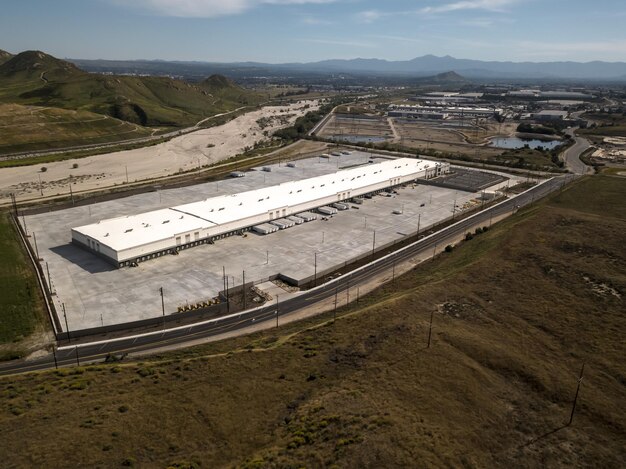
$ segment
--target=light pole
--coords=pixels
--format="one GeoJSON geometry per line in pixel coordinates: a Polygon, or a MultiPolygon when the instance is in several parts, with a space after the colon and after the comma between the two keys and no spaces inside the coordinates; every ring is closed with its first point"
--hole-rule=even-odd
{"type": "Polygon", "coordinates": [[[372,257],[373,257],[375,252],[376,234],[376,230],[374,230],[373,233],[372,251],[372,257]]]}
{"type": "Polygon", "coordinates": [[[318,286],[317,285],[317,250],[314,254],[314,287],[318,286]]]}
{"type": "Polygon", "coordinates": [[[278,318],[279,314],[278,308],[279,296],[277,293],[276,298],[276,326],[278,329],[278,318]]]}
{"type": "Polygon", "coordinates": [[[64,303],[62,303],[62,308],[64,319],[66,325],[66,329],[68,341],[69,344],[71,342],[70,333],[68,322],[67,318],[66,311],[64,303]]]}
{"type": "Polygon", "coordinates": [[[419,236],[420,228],[421,218],[421,214],[418,214],[418,218],[417,233],[418,238],[419,236]]]}
{"type": "Polygon", "coordinates": [[[164,294],[163,287],[160,287],[159,289],[161,300],[162,309],[163,321],[163,325],[165,328],[165,317],[164,298],[164,294]]]}

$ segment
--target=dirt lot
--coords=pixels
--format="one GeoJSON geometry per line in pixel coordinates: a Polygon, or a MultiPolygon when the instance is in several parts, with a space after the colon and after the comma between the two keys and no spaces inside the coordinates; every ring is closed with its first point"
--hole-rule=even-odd
{"type": "Polygon", "coordinates": [[[29,166],[0,169],[0,203],[8,201],[10,192],[16,193],[18,199],[31,199],[40,197],[40,188],[44,196],[63,194],[69,194],[69,185],[71,180],[73,192],[98,189],[141,180],[161,177],[215,163],[233,157],[264,138],[263,132],[270,134],[275,130],[286,125],[282,122],[293,123],[296,118],[317,107],[317,101],[307,102],[303,101],[297,104],[268,107],[242,115],[221,126],[213,127],[181,136],[159,145],[131,150],[45,164],[45,172],[38,166],[29,166]],[[288,116],[288,120],[282,119],[269,119],[270,124],[262,130],[257,122],[260,118],[280,115],[288,116]]]}
{"type": "Polygon", "coordinates": [[[539,206],[531,207],[433,261],[423,265],[340,313],[337,321],[317,319],[276,329],[275,333],[257,334],[135,363],[94,366],[1,379],[0,428],[3,438],[0,456],[7,467],[268,467],[586,467],[621,468],[626,464],[625,347],[623,338],[626,273],[622,234],[626,231],[626,182],[623,178],[592,176],[539,206]],[[581,363],[587,364],[573,424],[567,426],[581,363]],[[431,313],[433,317],[432,346],[427,348],[431,313]]]}

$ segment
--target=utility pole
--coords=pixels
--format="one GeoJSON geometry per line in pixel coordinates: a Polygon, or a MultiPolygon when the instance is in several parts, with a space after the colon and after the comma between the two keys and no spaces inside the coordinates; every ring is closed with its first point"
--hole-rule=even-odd
{"type": "Polygon", "coordinates": [[[34,246],[35,248],[37,261],[39,262],[40,258],[39,256],[38,249],[35,232],[33,232],[33,236],[34,246]]]}
{"type": "Polygon", "coordinates": [[[58,369],[58,364],[56,355],[56,351],[54,346],[53,344],[52,350],[55,367],[55,369],[58,369]]]}
{"type": "Polygon", "coordinates": [[[374,256],[375,252],[376,234],[376,230],[374,230],[373,233],[372,254],[372,258],[374,256]]]}
{"type": "Polygon", "coordinates": [[[314,287],[318,286],[317,285],[317,250],[314,254],[314,287]]]}
{"type": "Polygon", "coordinates": [[[575,412],[580,388],[583,378],[584,369],[585,363],[583,362],[580,373],[577,385],[577,387],[573,403],[569,421],[567,425],[568,427],[572,424],[575,412]]]}
{"type": "Polygon", "coordinates": [[[75,346],[75,350],[77,366],[80,366],[79,356],[78,352],[78,348],[79,347],[75,346]]]}
{"type": "Polygon", "coordinates": [[[336,286],[335,291],[334,308],[333,317],[333,321],[335,321],[336,317],[337,306],[338,292],[338,286],[336,286]]]}
{"type": "Polygon", "coordinates": [[[246,297],[245,278],[245,269],[242,274],[242,285],[243,303],[243,308],[245,311],[246,307],[246,297]]]}
{"type": "Polygon", "coordinates": [[[422,213],[418,214],[418,220],[417,231],[417,235],[419,238],[420,228],[421,218],[421,214],[422,213]]]}
{"type": "Polygon", "coordinates": [[[276,325],[277,329],[279,325],[278,322],[279,311],[278,308],[279,296],[280,295],[276,294],[276,325]]]}
{"type": "Polygon", "coordinates": [[[46,263],[46,268],[48,279],[48,284],[51,296],[53,294],[52,290],[52,286],[51,282],[49,268],[47,260],[46,263]]]}
{"type": "MultiPolygon", "coordinates": [[[[165,317],[164,298],[164,294],[163,287],[160,287],[159,291],[160,291],[161,302],[162,306],[162,313],[164,319],[165,317]]],[[[165,322],[165,319],[164,320],[165,322]]]]}
{"type": "Polygon", "coordinates": [[[42,183],[40,174],[38,174],[39,184],[39,186],[40,196],[44,197],[43,196],[42,183]]]}
{"type": "Polygon", "coordinates": [[[129,183],[128,170],[128,168],[126,164],[125,167],[126,181],[127,185],[129,183]]]}
{"type": "Polygon", "coordinates": [[[430,348],[432,331],[432,325],[434,313],[434,309],[433,311],[432,309],[430,317],[429,330],[428,340],[427,344],[427,348],[430,348]]]}
{"type": "Polygon", "coordinates": [[[229,288],[229,279],[227,275],[226,278],[226,288],[225,290],[226,294],[227,308],[227,312],[230,312],[230,307],[229,288]]]}
{"type": "Polygon", "coordinates": [[[70,196],[71,196],[72,206],[74,206],[74,200],[72,188],[72,178],[70,174],[69,182],[70,196]]]}
{"type": "Polygon", "coordinates": [[[70,333],[68,322],[67,318],[66,311],[64,303],[62,303],[62,308],[64,319],[66,325],[66,329],[68,341],[69,344],[71,342],[70,333]]]}
{"type": "Polygon", "coordinates": [[[22,221],[24,229],[25,235],[27,237],[29,237],[27,229],[27,227],[24,214],[22,211],[22,221]]]}

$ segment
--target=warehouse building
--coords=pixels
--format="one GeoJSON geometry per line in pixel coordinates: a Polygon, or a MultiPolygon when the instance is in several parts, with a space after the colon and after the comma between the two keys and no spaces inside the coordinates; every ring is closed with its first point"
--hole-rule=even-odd
{"type": "Polygon", "coordinates": [[[446,105],[438,106],[427,106],[417,105],[413,106],[403,105],[389,105],[387,116],[392,117],[426,119],[432,119],[439,120],[451,118],[487,118],[496,117],[501,114],[502,110],[495,108],[490,108],[471,106],[450,106],[446,105]]]}
{"type": "Polygon", "coordinates": [[[255,226],[327,205],[393,187],[420,178],[432,178],[449,172],[449,164],[418,159],[400,158],[338,171],[333,173],[306,179],[294,180],[277,185],[240,193],[220,196],[193,203],[127,216],[104,220],[97,223],[71,229],[72,242],[103,258],[117,267],[129,266],[147,260],[170,254],[201,244],[212,243],[216,240],[248,230],[255,226]]]}

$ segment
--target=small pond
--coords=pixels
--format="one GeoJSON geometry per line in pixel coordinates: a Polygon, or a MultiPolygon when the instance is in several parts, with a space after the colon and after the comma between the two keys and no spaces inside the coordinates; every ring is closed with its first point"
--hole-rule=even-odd
{"type": "Polygon", "coordinates": [[[560,140],[545,140],[547,141],[536,139],[525,139],[514,137],[500,137],[491,139],[489,146],[510,149],[515,149],[522,148],[527,144],[531,149],[535,149],[539,147],[550,150],[555,148],[564,142],[560,140]]]}

